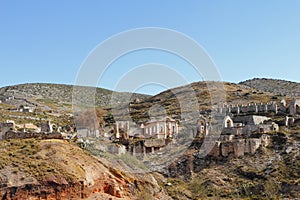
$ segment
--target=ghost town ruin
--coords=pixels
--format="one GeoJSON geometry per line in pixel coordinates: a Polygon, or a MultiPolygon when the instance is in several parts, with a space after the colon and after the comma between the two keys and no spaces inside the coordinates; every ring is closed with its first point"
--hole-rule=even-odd
{"type": "MultiPolygon", "coordinates": [[[[208,137],[215,131],[220,131],[221,135],[214,141],[213,148],[209,155],[217,157],[227,157],[231,156],[238,157],[247,154],[254,154],[259,147],[264,146],[268,146],[270,139],[269,134],[273,132],[279,131],[280,127],[289,127],[297,120],[299,120],[300,112],[300,100],[293,99],[288,106],[286,101],[243,105],[223,105],[214,110],[217,113],[213,120],[209,116],[209,111],[202,111],[200,116],[198,116],[197,123],[193,125],[194,129],[192,131],[193,138],[201,140],[201,138],[208,137]],[[273,121],[270,116],[282,116],[280,123],[273,121]]],[[[145,122],[136,123],[129,121],[116,120],[112,127],[94,131],[92,135],[90,130],[82,128],[77,128],[71,126],[65,127],[57,127],[49,121],[41,122],[38,126],[31,124],[16,124],[10,120],[0,123],[0,139],[27,138],[52,138],[67,139],[78,138],[81,140],[88,138],[97,138],[102,137],[116,145],[111,152],[120,153],[129,152],[134,155],[138,153],[142,154],[153,153],[160,150],[165,147],[170,143],[176,143],[176,139],[185,133],[183,129],[180,125],[181,122],[168,116],[163,117],[157,117],[145,122]]],[[[22,113],[27,108],[23,106],[21,111],[22,113]]]]}
{"type": "MultiPolygon", "coordinates": [[[[194,138],[199,138],[210,137],[210,133],[221,130],[221,134],[209,155],[217,157],[224,157],[233,156],[238,157],[248,153],[253,155],[260,146],[268,146],[270,141],[269,133],[279,131],[280,126],[267,115],[273,115],[284,116],[281,125],[287,127],[293,124],[300,114],[300,108],[299,110],[300,101],[293,100],[288,107],[284,99],[280,103],[272,102],[268,103],[241,105],[224,105],[219,107],[215,110],[217,114],[214,119],[210,119],[204,115],[200,115],[195,126],[197,131],[191,130],[194,138]]],[[[123,149],[125,148],[133,154],[139,153],[143,154],[148,153],[152,153],[159,150],[167,145],[171,142],[174,143],[177,137],[184,132],[177,121],[169,117],[157,119],[153,119],[147,122],[136,125],[132,122],[126,121],[115,121],[113,139],[121,144],[123,149]]]]}
{"type": "Polygon", "coordinates": [[[131,145],[127,146],[127,150],[133,154],[138,153],[152,153],[157,150],[159,150],[168,144],[168,142],[177,136],[179,129],[178,122],[170,117],[165,117],[157,119],[153,119],[145,123],[140,123],[138,126],[133,123],[128,121],[116,121],[114,127],[114,139],[118,141],[123,144],[129,144],[127,140],[136,141],[131,143],[131,145]]]}
{"type": "MultiPolygon", "coordinates": [[[[279,126],[277,123],[273,122],[271,118],[264,116],[269,114],[285,116],[281,124],[287,127],[291,126],[295,121],[295,119],[299,119],[300,111],[300,100],[292,100],[288,108],[285,100],[283,100],[278,104],[274,102],[264,104],[232,105],[224,105],[216,109],[217,113],[225,115],[226,116],[219,119],[219,124],[222,124],[221,131],[221,135],[214,146],[213,150],[208,154],[217,157],[221,156],[224,157],[233,156],[237,157],[242,156],[246,153],[254,154],[259,147],[262,146],[267,147],[270,141],[270,137],[267,133],[279,131],[279,126]]],[[[206,136],[212,129],[211,122],[207,119],[201,116],[197,126],[197,137],[206,136]]]]}
{"type": "Polygon", "coordinates": [[[68,139],[73,138],[77,135],[75,134],[73,129],[67,129],[67,127],[58,127],[57,129],[55,124],[51,124],[50,121],[44,122],[42,122],[37,126],[31,123],[17,124],[15,124],[15,122],[11,120],[8,120],[5,122],[0,123],[0,139],[6,139],[4,140],[13,139],[38,138],[45,139],[68,139]]]}

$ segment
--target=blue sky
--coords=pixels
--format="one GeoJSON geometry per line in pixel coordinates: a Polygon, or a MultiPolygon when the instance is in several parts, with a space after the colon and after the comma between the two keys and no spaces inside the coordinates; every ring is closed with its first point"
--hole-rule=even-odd
{"type": "MultiPolygon", "coordinates": [[[[44,82],[74,84],[80,66],[92,50],[100,43],[111,36],[130,29],[145,27],[159,27],[171,29],[184,33],[202,45],[216,65],[223,80],[233,82],[237,82],[255,77],[277,78],[300,82],[300,1],[294,0],[281,1],[277,0],[213,1],[193,1],[165,0],[137,1],[133,0],[121,1],[112,0],[102,1],[91,0],[83,1],[32,1],[0,0],[0,64],[1,68],[0,77],[0,86],[32,82],[44,82]]],[[[110,73],[98,85],[102,87],[113,89],[115,80],[124,73],[140,64],[152,62],[167,64],[185,76],[187,82],[199,81],[199,77],[195,76],[189,65],[183,61],[168,54],[155,51],[135,52],[118,60],[113,65],[110,73]]],[[[148,88],[140,89],[141,92],[154,94],[165,88],[152,86],[148,88]]]]}

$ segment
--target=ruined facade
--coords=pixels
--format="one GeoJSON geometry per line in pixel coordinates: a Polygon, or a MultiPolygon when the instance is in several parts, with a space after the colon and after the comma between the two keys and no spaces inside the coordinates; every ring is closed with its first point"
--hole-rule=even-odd
{"type": "Polygon", "coordinates": [[[205,136],[209,133],[209,128],[210,126],[207,119],[204,116],[200,115],[197,125],[197,133],[196,137],[200,137],[205,136]]]}
{"type": "Polygon", "coordinates": [[[100,136],[100,131],[98,130],[93,130],[86,128],[78,128],[80,129],[76,129],[77,135],[80,138],[96,138],[100,136]]]}
{"type": "Polygon", "coordinates": [[[246,115],[244,116],[238,116],[231,118],[230,116],[226,116],[224,120],[223,125],[222,134],[225,135],[248,135],[254,133],[267,133],[273,131],[278,131],[279,129],[279,125],[274,122],[272,122],[270,118],[264,116],[250,115],[246,115]]]}
{"type": "MultiPolygon", "coordinates": [[[[0,139],[16,139],[35,138],[50,139],[52,138],[63,139],[63,133],[61,133],[59,128],[58,127],[57,131],[53,131],[52,127],[57,126],[55,125],[50,123],[49,121],[45,123],[40,123],[40,126],[37,126],[32,123],[17,124],[13,121],[8,120],[8,121],[0,123],[0,139]]],[[[69,134],[64,134],[66,139],[68,139],[69,134]]]]}
{"type": "Polygon", "coordinates": [[[254,154],[259,147],[268,145],[270,140],[269,136],[265,134],[274,131],[278,131],[279,127],[276,123],[272,122],[270,118],[264,116],[252,115],[248,115],[238,116],[240,115],[234,117],[229,116],[225,116],[222,122],[222,129],[221,134],[217,141],[212,140],[213,143],[210,145],[214,146],[212,150],[209,155],[216,157],[226,157],[233,156],[237,157],[242,156],[247,153],[254,154]]]}
{"type": "Polygon", "coordinates": [[[143,124],[144,130],[144,134],[147,135],[153,136],[154,138],[161,139],[165,139],[173,137],[177,135],[178,133],[178,125],[177,121],[169,117],[166,117],[159,120],[152,120],[143,124]]]}
{"type": "Polygon", "coordinates": [[[242,114],[259,113],[263,113],[274,112],[276,115],[278,112],[280,107],[277,103],[273,102],[269,102],[271,103],[264,103],[256,104],[258,103],[243,105],[228,105],[226,104],[221,107],[218,107],[216,111],[221,114],[228,114],[230,113],[238,115],[242,114]]]}
{"type": "Polygon", "coordinates": [[[116,121],[114,125],[114,138],[121,142],[121,144],[125,145],[127,150],[134,155],[139,154],[143,155],[147,153],[152,153],[166,146],[170,139],[175,137],[178,133],[178,125],[177,121],[169,117],[166,117],[158,119],[153,119],[145,123],[140,123],[137,125],[132,122],[128,121],[116,121]]]}
{"type": "Polygon", "coordinates": [[[129,137],[130,126],[130,122],[128,121],[116,121],[114,125],[114,131],[116,140],[117,139],[121,138],[124,139],[128,139],[129,137]]]}
{"type": "Polygon", "coordinates": [[[224,114],[229,114],[231,113],[236,115],[247,114],[251,114],[268,113],[272,112],[275,114],[281,113],[282,114],[289,114],[293,116],[298,114],[299,116],[300,112],[300,100],[296,99],[292,100],[290,104],[288,106],[285,99],[284,99],[279,102],[258,103],[254,103],[245,105],[244,104],[240,105],[231,105],[225,104],[219,107],[215,110],[217,113],[224,114]]]}
{"type": "Polygon", "coordinates": [[[167,145],[166,140],[164,139],[144,139],[139,141],[138,141],[134,143],[128,147],[128,151],[133,155],[139,155],[144,156],[149,153],[154,153],[154,152],[159,150],[167,145]]]}
{"type": "Polygon", "coordinates": [[[290,115],[293,115],[300,114],[300,100],[298,100],[294,99],[290,104],[289,109],[290,115]]]}
{"type": "Polygon", "coordinates": [[[229,141],[217,141],[214,146],[212,150],[209,154],[210,156],[219,157],[230,157],[228,156],[238,157],[242,156],[246,154],[255,154],[256,151],[261,147],[266,147],[269,145],[270,141],[270,136],[263,134],[258,136],[260,137],[246,138],[237,138],[233,140],[229,141]]]}

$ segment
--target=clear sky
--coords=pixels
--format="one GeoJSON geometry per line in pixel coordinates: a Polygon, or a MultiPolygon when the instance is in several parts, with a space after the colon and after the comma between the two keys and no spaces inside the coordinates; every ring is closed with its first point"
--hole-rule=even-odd
{"type": "MultiPolygon", "coordinates": [[[[203,46],[215,63],[224,81],[237,82],[251,78],[258,77],[277,78],[300,82],[300,1],[296,0],[244,0],[213,1],[192,0],[188,1],[170,0],[153,0],[149,1],[127,0],[115,0],[99,1],[93,0],[81,1],[55,0],[49,1],[29,0],[25,1],[5,0],[0,0],[0,86],[11,85],[21,83],[42,82],[74,84],[80,66],[91,51],[100,43],[111,36],[130,29],[145,27],[159,27],[171,29],[181,32],[191,37],[203,46]]],[[[188,82],[198,81],[199,78],[195,76],[186,63],[165,53],[149,52],[137,52],[119,59],[114,65],[110,76],[98,84],[102,87],[113,88],[113,74],[119,72],[118,76],[122,75],[119,69],[125,71],[144,63],[155,62],[161,62],[169,65],[184,75],[188,82]]],[[[139,92],[156,93],[163,88],[150,89],[139,92]]]]}

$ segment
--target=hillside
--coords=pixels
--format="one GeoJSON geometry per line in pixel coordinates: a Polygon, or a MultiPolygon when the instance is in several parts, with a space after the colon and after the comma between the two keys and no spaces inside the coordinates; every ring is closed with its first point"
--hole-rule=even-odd
{"type": "MultiPolygon", "coordinates": [[[[29,102],[43,106],[55,107],[62,108],[71,109],[73,90],[74,86],[72,85],[57,84],[39,83],[29,83],[27,84],[23,84],[11,86],[4,87],[0,89],[0,95],[7,96],[13,96],[19,99],[27,99],[29,102]]],[[[113,91],[101,88],[97,88],[80,86],[80,90],[87,95],[91,93],[92,91],[96,89],[96,94],[95,99],[97,106],[104,107],[108,107],[110,103],[111,96],[113,91]]],[[[132,99],[144,99],[150,96],[147,95],[139,94],[133,94],[122,92],[114,92],[114,96],[118,99],[117,103],[121,103],[126,96],[130,95],[132,99]]]]}
{"type": "Polygon", "coordinates": [[[106,159],[94,157],[74,144],[61,140],[45,140],[25,139],[21,140],[0,141],[0,145],[1,149],[0,154],[1,158],[0,163],[0,195],[4,200],[31,199],[99,199],[103,200],[116,199],[138,199],[146,193],[150,199],[154,196],[166,199],[164,193],[151,174],[140,176],[131,173],[120,167],[122,163],[113,163],[106,159]]]}
{"type": "Polygon", "coordinates": [[[283,80],[272,79],[262,78],[255,78],[253,79],[248,80],[238,83],[240,84],[251,87],[264,92],[270,92],[279,95],[284,96],[295,97],[300,96],[300,83],[283,80]]]}
{"type": "MultiPolygon", "coordinates": [[[[211,96],[217,96],[225,92],[226,98],[226,104],[235,104],[264,103],[272,101],[280,101],[283,97],[279,94],[275,94],[267,91],[263,91],[241,84],[214,82],[207,82],[201,81],[179,87],[170,89],[162,92],[154,96],[150,96],[141,94],[136,94],[124,93],[114,92],[114,99],[115,97],[114,105],[110,105],[111,99],[112,91],[100,88],[96,89],[96,106],[100,109],[106,109],[102,113],[100,117],[104,117],[108,125],[114,122],[111,113],[113,108],[113,115],[115,119],[125,120],[124,113],[126,113],[128,106],[128,101],[124,100],[131,95],[130,106],[130,115],[133,120],[137,122],[145,121],[152,117],[158,116],[164,114],[171,116],[176,119],[182,118],[182,113],[192,113],[196,110],[208,110],[220,102],[211,102],[211,96]],[[199,108],[192,106],[196,102],[198,102],[199,108]],[[210,84],[211,87],[209,91],[207,84],[210,84]],[[133,99],[139,99],[139,101],[133,101],[133,99]]],[[[13,118],[17,123],[30,122],[39,125],[39,119],[45,120],[49,119],[60,126],[64,126],[69,121],[73,119],[67,116],[73,112],[72,105],[73,86],[69,85],[55,84],[36,83],[34,84],[24,84],[5,87],[0,89],[0,96],[13,96],[16,98],[0,104],[0,108],[2,113],[0,117],[1,121],[13,118]],[[39,110],[33,113],[24,113],[11,111],[20,105],[32,105],[39,110]],[[60,120],[56,116],[61,116],[60,120]]],[[[79,87],[83,97],[91,97],[90,93],[96,88],[87,87],[79,87]]],[[[288,101],[292,98],[285,98],[288,101]]]]}
{"type": "MultiPolygon", "coordinates": [[[[200,81],[187,85],[167,90],[161,93],[137,103],[131,103],[130,108],[131,117],[136,121],[141,121],[149,119],[149,110],[154,107],[157,106],[164,110],[169,115],[179,120],[182,109],[182,104],[187,109],[183,112],[191,113],[196,109],[192,106],[188,106],[194,101],[198,101],[199,111],[211,109],[212,105],[211,99],[212,93],[214,97],[225,92],[227,104],[237,104],[262,103],[266,103],[272,101],[279,101],[283,98],[281,96],[268,92],[260,91],[256,89],[246,86],[242,84],[237,84],[225,82],[224,83],[218,82],[206,82],[200,81]],[[211,89],[209,90],[207,85],[208,83],[211,85],[211,89]]],[[[125,108],[118,110],[117,115],[122,116],[125,108]]],[[[157,115],[161,114],[158,111],[157,115]]],[[[155,114],[155,112],[151,114],[155,114]]]]}
{"type": "MultiPolygon", "coordinates": [[[[294,116],[293,124],[287,126],[283,125],[286,115],[271,113],[263,113],[281,126],[278,130],[269,132],[263,135],[268,139],[266,146],[260,145],[257,151],[239,156],[234,156],[234,145],[239,145],[241,153],[246,148],[246,144],[256,144],[262,135],[257,133],[246,134],[242,137],[237,135],[233,138],[222,136],[224,140],[203,159],[199,150],[203,142],[201,138],[194,138],[184,151],[172,162],[160,162],[165,160],[166,156],[163,150],[157,154],[148,154],[145,158],[145,162],[141,162],[129,153],[111,153],[111,148],[117,147],[121,149],[120,144],[110,138],[97,138],[63,140],[55,139],[14,139],[0,140],[0,195],[4,200],[21,199],[99,199],[103,200],[132,199],[161,199],[192,200],[205,199],[262,199],[295,198],[299,197],[300,189],[299,153],[300,149],[300,115],[294,116]],[[230,147],[230,140],[236,141],[230,147]],[[219,156],[212,156],[217,152],[219,156]]],[[[279,94],[261,90],[241,84],[202,81],[164,91],[154,96],[134,94],[133,98],[139,98],[139,101],[131,101],[129,110],[132,118],[137,122],[145,121],[152,117],[156,117],[166,114],[178,120],[182,119],[182,111],[192,114],[195,110],[208,111],[214,106],[222,106],[221,95],[225,92],[226,104],[233,104],[246,105],[250,103],[266,103],[272,101],[280,102],[283,98],[290,102],[291,98],[279,94]],[[192,106],[194,101],[198,101],[199,109],[192,106]],[[211,96],[218,98],[211,102],[211,96]]],[[[7,97],[12,96],[16,97],[0,104],[0,121],[13,120],[19,125],[29,121],[38,126],[41,120],[45,122],[49,120],[59,126],[73,125],[75,119],[70,115],[73,87],[68,85],[48,84],[25,84],[1,88],[0,94],[7,97]],[[38,104],[37,108],[48,108],[52,110],[43,110],[37,109],[33,112],[23,112],[14,110],[17,105],[22,104],[38,104]]],[[[112,91],[97,88],[97,117],[112,123],[95,122],[102,123],[106,131],[111,131],[113,120],[110,110],[116,112],[113,117],[123,119],[122,115],[127,108],[122,105],[109,105],[112,91]]],[[[166,150],[172,155],[179,147],[172,143],[166,150]]],[[[117,93],[118,102],[122,102],[130,93],[117,93]]],[[[80,87],[88,95],[91,88],[87,87],[80,87]]],[[[189,115],[198,121],[199,116],[189,115]]],[[[133,138],[133,142],[140,142],[138,138],[133,138]]],[[[90,112],[86,112],[84,116],[89,116],[90,112]]]]}
{"type": "Polygon", "coordinates": [[[174,199],[186,200],[193,199],[284,199],[296,199],[299,197],[300,187],[299,181],[300,173],[300,157],[299,153],[300,143],[299,138],[293,137],[293,135],[274,134],[272,139],[273,143],[267,148],[262,148],[254,155],[248,155],[239,158],[221,159],[214,159],[208,156],[204,159],[197,158],[197,150],[193,150],[189,153],[187,153],[178,160],[170,171],[175,175],[167,180],[172,183],[172,186],[166,188],[168,194],[174,199]],[[190,177],[186,178],[188,181],[178,175],[185,176],[189,173],[190,177]],[[290,145],[291,140],[296,140],[295,146],[290,145]],[[189,172],[192,167],[194,173],[189,172]],[[292,152],[288,151],[293,148],[292,152]]]}
{"type": "MultiPolygon", "coordinates": [[[[279,101],[284,97],[277,92],[277,82],[274,90],[272,84],[268,81],[275,81],[277,80],[259,79],[253,79],[255,80],[243,82],[239,84],[210,82],[213,86],[210,92],[208,89],[207,83],[202,81],[164,91],[154,96],[150,96],[142,94],[135,94],[114,92],[114,105],[111,105],[111,96],[113,92],[107,89],[97,88],[95,98],[97,107],[108,109],[115,108],[116,111],[115,116],[121,118],[128,105],[124,105],[125,99],[131,95],[130,111],[131,117],[136,121],[144,121],[149,119],[149,109],[157,105],[164,110],[169,115],[175,118],[179,119],[182,111],[182,104],[186,107],[184,112],[193,112],[194,107],[188,105],[198,100],[199,110],[206,110],[211,108],[211,97],[213,93],[214,97],[223,92],[221,88],[225,88],[227,104],[232,104],[265,103],[271,101],[279,101]],[[262,82],[267,82],[267,86],[263,86],[262,82]],[[133,99],[138,99],[140,101],[132,102],[133,99]],[[249,86],[251,82],[251,88],[249,86]]],[[[71,113],[72,105],[73,85],[35,83],[33,84],[24,84],[5,87],[0,89],[0,96],[14,96],[16,100],[11,100],[5,103],[11,106],[17,106],[23,104],[36,105],[44,110],[53,110],[54,113],[57,110],[60,114],[66,112],[71,113]]],[[[286,94],[291,93],[298,88],[300,84],[286,81],[282,81],[288,86],[296,89],[292,90],[284,90],[286,94]]],[[[88,87],[79,87],[83,94],[82,96],[88,96],[96,88],[88,87]]],[[[151,113],[155,115],[159,115],[159,113],[151,113]]]]}
{"type": "Polygon", "coordinates": [[[0,89],[0,122],[4,122],[7,120],[14,120],[16,124],[32,123],[38,126],[43,121],[50,121],[60,127],[74,124],[74,118],[72,117],[74,112],[72,108],[73,94],[76,94],[79,98],[83,106],[87,106],[86,99],[90,100],[95,92],[95,105],[100,114],[100,118],[104,117],[107,112],[104,110],[113,106],[121,105],[128,101],[124,99],[130,98],[130,101],[137,99],[143,100],[151,96],[148,95],[140,94],[134,94],[123,92],[114,92],[108,89],[88,87],[58,84],[36,83],[31,84],[24,84],[4,87],[0,89]],[[30,107],[31,112],[23,112],[18,109],[22,106],[30,107]],[[115,100],[111,102],[112,95],[115,100]]]}

